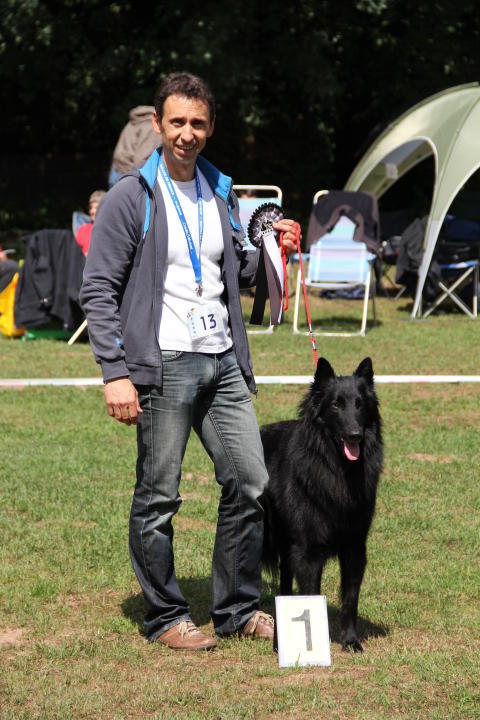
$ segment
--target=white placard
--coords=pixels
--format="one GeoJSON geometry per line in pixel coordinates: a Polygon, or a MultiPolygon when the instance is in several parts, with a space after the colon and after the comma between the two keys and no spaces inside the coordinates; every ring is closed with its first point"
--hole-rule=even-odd
{"type": "Polygon", "coordinates": [[[313,596],[295,595],[293,596],[279,596],[275,597],[276,615],[276,624],[278,647],[279,666],[284,667],[318,665],[323,666],[331,666],[330,647],[326,596],[321,595],[313,596]]]}

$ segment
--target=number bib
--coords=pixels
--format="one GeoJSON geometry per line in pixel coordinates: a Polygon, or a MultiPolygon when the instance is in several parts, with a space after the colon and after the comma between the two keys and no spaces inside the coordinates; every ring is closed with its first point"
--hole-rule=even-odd
{"type": "Polygon", "coordinates": [[[221,327],[220,322],[220,318],[217,311],[219,309],[214,305],[205,305],[190,309],[187,315],[188,324],[190,335],[193,340],[215,334],[221,327]]]}

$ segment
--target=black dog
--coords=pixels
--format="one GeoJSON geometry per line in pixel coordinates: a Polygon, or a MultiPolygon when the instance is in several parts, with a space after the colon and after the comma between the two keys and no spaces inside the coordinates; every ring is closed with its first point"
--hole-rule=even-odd
{"type": "Polygon", "coordinates": [[[320,358],[313,384],[301,404],[298,419],[265,426],[260,430],[270,479],[264,498],[265,517],[264,564],[274,572],[280,562],[280,590],[282,595],[292,594],[292,581],[296,578],[300,594],[319,594],[323,567],[330,557],[338,556],[341,570],[341,640],[343,649],[363,650],[356,632],[359,592],[366,565],[366,542],[375,507],[377,483],[382,469],[383,450],[378,402],[374,389],[371,358],[364,358],[352,376],[336,376],[328,361],[320,358]]]}

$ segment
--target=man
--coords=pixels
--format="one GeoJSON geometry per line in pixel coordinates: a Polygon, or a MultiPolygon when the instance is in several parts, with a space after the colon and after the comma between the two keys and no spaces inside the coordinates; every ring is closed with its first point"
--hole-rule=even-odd
{"type": "MultiPolygon", "coordinates": [[[[222,488],[212,567],[212,620],[218,636],[241,635],[269,639],[273,638],[273,619],[259,610],[263,524],[263,511],[259,500],[267,479],[258,427],[250,396],[255,389],[247,337],[240,304],[239,287],[254,284],[259,254],[246,252],[231,180],[200,156],[215,125],[215,100],[203,79],[180,73],[167,76],[156,94],[153,127],[164,143],[139,171],[123,177],[103,199],[94,227],[92,245],[87,259],[81,298],[87,317],[92,348],[103,371],[108,414],[127,425],[137,424],[137,479],[131,511],[129,540],[131,561],[144,594],[146,638],[180,649],[212,649],[216,640],[203,634],[191,621],[189,608],[178,586],[174,568],[171,519],[181,505],[179,491],[181,465],[192,426],[214,462],[216,480],[222,488]]],[[[295,250],[293,220],[281,220],[274,228],[283,232],[288,254],[295,250]]]]}

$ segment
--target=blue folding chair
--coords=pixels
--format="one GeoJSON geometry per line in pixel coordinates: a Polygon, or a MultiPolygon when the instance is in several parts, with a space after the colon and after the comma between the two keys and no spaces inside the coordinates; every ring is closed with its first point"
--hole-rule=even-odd
{"type": "MultiPolygon", "coordinates": [[[[303,257],[308,263],[307,274],[305,278],[306,292],[310,289],[325,291],[345,291],[363,287],[363,305],[360,330],[355,332],[326,332],[319,329],[314,329],[315,335],[332,336],[365,336],[369,298],[372,297],[373,313],[373,320],[376,321],[375,290],[372,280],[372,265],[376,258],[374,254],[370,253],[365,243],[354,241],[353,237],[356,225],[350,220],[342,215],[333,229],[310,247],[310,253],[303,257]]],[[[293,332],[297,334],[304,333],[298,329],[298,316],[302,282],[300,270],[298,270],[293,325],[293,332]]]]}

